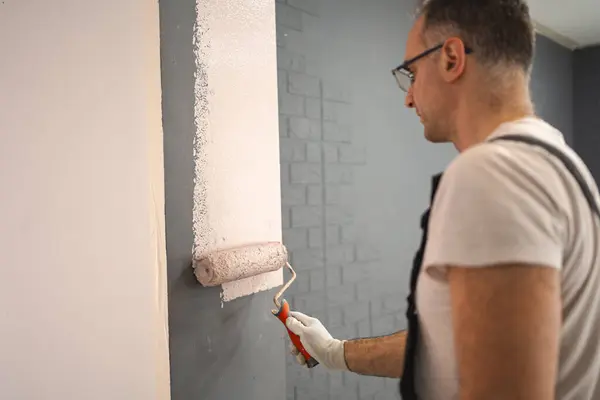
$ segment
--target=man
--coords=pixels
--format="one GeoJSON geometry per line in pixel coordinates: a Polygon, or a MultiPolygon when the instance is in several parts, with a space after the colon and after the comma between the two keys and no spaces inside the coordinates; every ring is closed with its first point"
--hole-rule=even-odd
{"type": "MultiPolygon", "coordinates": [[[[472,399],[583,400],[600,399],[600,222],[594,210],[598,202],[598,189],[584,164],[565,143],[561,133],[535,117],[528,88],[534,48],[534,33],[526,3],[518,0],[431,0],[424,5],[407,39],[406,62],[394,71],[402,87],[404,78],[408,78],[406,106],[414,108],[424,127],[425,137],[432,142],[452,142],[460,153],[445,171],[432,204],[428,236],[416,290],[419,331],[414,365],[416,391],[419,399],[472,399]],[[507,140],[516,133],[544,146],[507,140]],[[546,149],[547,145],[559,150],[559,155],[546,149]]],[[[308,352],[327,368],[346,370],[368,375],[402,377],[407,333],[400,332],[387,337],[342,341],[332,338],[318,320],[296,312],[287,321],[289,329],[299,335],[308,352]]]]}

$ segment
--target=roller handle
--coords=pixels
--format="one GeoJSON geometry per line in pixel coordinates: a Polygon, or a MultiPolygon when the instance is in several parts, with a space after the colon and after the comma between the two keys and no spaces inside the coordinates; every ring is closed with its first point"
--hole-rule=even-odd
{"type": "Polygon", "coordinates": [[[306,350],[301,342],[299,336],[294,333],[287,328],[286,321],[289,315],[290,309],[289,305],[286,300],[282,300],[280,309],[273,312],[276,317],[283,323],[287,330],[290,338],[292,342],[298,351],[302,354],[306,361],[307,368],[313,368],[319,364],[306,350]]]}

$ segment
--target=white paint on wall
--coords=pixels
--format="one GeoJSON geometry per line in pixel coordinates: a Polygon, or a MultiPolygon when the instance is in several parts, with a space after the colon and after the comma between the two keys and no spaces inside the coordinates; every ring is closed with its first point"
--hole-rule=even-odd
{"type": "MultiPolygon", "coordinates": [[[[194,38],[196,58],[195,110],[197,131],[195,143],[196,177],[194,196],[194,255],[197,259],[215,250],[260,242],[281,241],[281,217],[278,116],[275,17],[275,2],[271,0],[197,0],[197,21],[194,38]]],[[[225,301],[281,285],[283,274],[280,270],[221,285],[225,301]]]]}
{"type": "Polygon", "coordinates": [[[156,0],[18,0],[0,1],[0,235],[0,399],[168,400],[169,382],[162,147],[158,7],[156,0]]]}

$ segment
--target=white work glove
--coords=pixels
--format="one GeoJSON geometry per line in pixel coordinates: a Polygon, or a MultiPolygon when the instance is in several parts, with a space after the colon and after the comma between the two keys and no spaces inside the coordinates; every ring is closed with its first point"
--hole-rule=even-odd
{"type": "MultiPolygon", "coordinates": [[[[345,341],[333,338],[319,320],[296,311],[291,311],[289,316],[286,321],[286,325],[290,331],[298,335],[306,351],[317,361],[328,369],[348,371],[345,359],[344,350],[344,345],[345,341]]],[[[306,360],[291,342],[290,344],[290,350],[300,364],[302,365],[306,364],[306,360]]]]}

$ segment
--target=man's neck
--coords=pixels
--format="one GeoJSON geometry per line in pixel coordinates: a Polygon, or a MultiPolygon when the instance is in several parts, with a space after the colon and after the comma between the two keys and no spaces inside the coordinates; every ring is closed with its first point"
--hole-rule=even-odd
{"type": "Polygon", "coordinates": [[[496,96],[492,101],[490,96],[483,96],[472,91],[473,95],[464,97],[458,108],[456,116],[456,133],[453,142],[457,150],[461,152],[484,141],[502,124],[535,115],[526,84],[517,84],[510,90],[505,92],[503,96],[496,96]]]}

